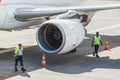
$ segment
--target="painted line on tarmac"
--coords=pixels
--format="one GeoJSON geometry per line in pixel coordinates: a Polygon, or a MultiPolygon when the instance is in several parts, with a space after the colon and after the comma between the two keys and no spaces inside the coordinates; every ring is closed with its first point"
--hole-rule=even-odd
{"type": "Polygon", "coordinates": [[[119,25],[110,26],[103,28],[93,30],[86,32],[89,33],[94,33],[95,32],[102,31],[115,28],[120,27],[120,23],[119,25]]]}
{"type": "MultiPolygon", "coordinates": [[[[6,50],[0,50],[0,54],[1,54],[13,51],[15,50],[15,47],[11,48],[10,48],[6,50]]],[[[34,44],[30,44],[26,46],[23,46],[23,48],[27,48],[37,45],[36,43],[32,43],[34,44]]]]}

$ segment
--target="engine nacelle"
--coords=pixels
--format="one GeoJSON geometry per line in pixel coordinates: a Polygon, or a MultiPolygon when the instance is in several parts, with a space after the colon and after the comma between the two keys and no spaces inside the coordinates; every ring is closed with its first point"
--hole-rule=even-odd
{"type": "Polygon", "coordinates": [[[37,35],[37,42],[39,46],[44,52],[49,53],[63,54],[68,52],[74,49],[83,41],[84,37],[85,34],[84,29],[82,25],[78,19],[52,19],[54,20],[49,20],[40,25],[40,27],[37,32],[36,37],[37,35]]]}

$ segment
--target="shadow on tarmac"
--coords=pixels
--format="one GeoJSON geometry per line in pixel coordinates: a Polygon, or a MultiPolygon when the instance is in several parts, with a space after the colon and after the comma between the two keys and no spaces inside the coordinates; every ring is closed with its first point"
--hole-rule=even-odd
{"type": "Polygon", "coordinates": [[[47,68],[49,70],[62,73],[71,74],[77,74],[87,72],[91,72],[93,69],[98,68],[114,69],[120,69],[120,65],[119,62],[120,64],[120,59],[114,60],[108,58],[110,57],[103,57],[98,59],[98,58],[89,57],[83,56],[76,56],[78,57],[74,57],[74,59],[70,59],[69,57],[69,63],[68,61],[68,57],[66,62],[66,58],[65,58],[63,63],[60,62],[60,63],[60,65],[59,63],[59,62],[57,63],[58,65],[56,65],[52,62],[53,63],[48,63],[49,66],[45,68],[47,68]]]}
{"type": "Polygon", "coordinates": [[[40,61],[41,57],[40,50],[38,46],[32,46],[29,48],[25,48],[24,51],[24,58],[23,56],[24,61],[24,65],[27,70],[27,71],[23,73],[21,70],[20,64],[18,62],[18,72],[14,72],[14,64],[15,60],[14,62],[14,56],[13,58],[14,51],[8,52],[1,54],[0,55],[0,80],[3,80],[17,75],[21,75],[21,76],[30,78],[32,77],[28,74],[26,73],[32,71],[39,69],[41,69],[40,63],[41,65],[41,59],[40,61]]]}
{"type": "MultiPolygon", "coordinates": [[[[89,39],[85,39],[81,45],[77,48],[77,52],[65,54],[64,55],[60,55],[46,54],[46,57],[47,65],[46,69],[57,72],[61,73],[72,74],[77,74],[87,72],[91,72],[93,69],[98,68],[115,69],[120,69],[120,59],[110,59],[109,56],[97,58],[95,57],[90,57],[86,55],[90,55],[93,51],[93,48],[91,48],[91,40],[89,39]],[[77,55],[78,54],[80,55],[77,55]]],[[[4,80],[4,79],[18,75],[19,75],[26,77],[30,77],[28,78],[32,77],[28,74],[26,73],[28,72],[29,72],[43,68],[39,65],[41,65],[41,53],[39,48],[36,44],[36,46],[32,46],[24,49],[24,63],[25,67],[27,70],[27,72],[25,73],[22,73],[22,72],[19,66],[19,72],[14,72],[14,59],[13,55],[14,51],[8,52],[0,55],[0,79],[4,80]],[[4,73],[5,77],[3,75],[4,73]]],[[[104,42],[105,44],[105,40],[106,38],[109,39],[109,47],[110,49],[115,48],[120,46],[120,36],[111,36],[101,35],[104,42]]],[[[86,36],[91,38],[93,35],[94,34],[89,34],[86,36]]],[[[103,51],[104,48],[100,48],[100,51],[103,51]]]]}
{"type": "MultiPolygon", "coordinates": [[[[52,56],[50,55],[47,56],[49,60],[48,63],[48,65],[50,66],[46,67],[49,71],[50,70],[62,73],[71,74],[77,74],[87,72],[91,72],[93,69],[98,68],[114,69],[120,69],[120,59],[110,59],[109,56],[97,58],[95,57],[89,57],[86,55],[90,55],[93,51],[95,49],[91,48],[91,38],[95,35],[91,34],[89,34],[86,36],[90,38],[84,40],[82,44],[77,48],[77,52],[76,53],[72,53],[64,55],[57,56],[57,55],[52,56]],[[55,58],[50,58],[49,56],[54,57],[55,58]],[[75,54],[80,54],[78,55],[75,54]]],[[[118,36],[111,36],[101,35],[103,42],[103,44],[105,44],[105,40],[108,39],[109,41],[109,49],[116,48],[116,47],[120,47],[120,38],[119,34],[118,36]]],[[[99,52],[104,50],[105,45],[104,47],[104,45],[101,47],[99,52]]]]}

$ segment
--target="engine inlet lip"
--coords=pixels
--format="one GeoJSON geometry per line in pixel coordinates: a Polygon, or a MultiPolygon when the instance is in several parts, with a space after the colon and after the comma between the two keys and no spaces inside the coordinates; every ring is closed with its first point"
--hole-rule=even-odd
{"type": "Polygon", "coordinates": [[[55,54],[53,53],[58,53],[64,48],[66,40],[66,38],[64,30],[61,26],[62,25],[60,25],[57,23],[43,23],[45,24],[41,24],[39,29],[38,30],[36,34],[36,39],[38,44],[42,51],[44,51],[44,52],[52,54],[52,53],[55,54]],[[62,37],[62,42],[59,48],[54,50],[50,49],[49,50],[45,43],[45,41],[43,41],[42,37],[44,29],[46,28],[44,27],[48,24],[51,24],[55,26],[56,27],[57,25],[57,27],[60,31],[62,34],[61,33],[62,37]]]}

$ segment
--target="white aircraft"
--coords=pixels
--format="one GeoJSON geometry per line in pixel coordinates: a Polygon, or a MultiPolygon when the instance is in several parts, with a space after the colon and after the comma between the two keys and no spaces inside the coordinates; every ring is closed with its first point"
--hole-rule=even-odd
{"type": "Polygon", "coordinates": [[[38,44],[42,51],[52,54],[52,53],[59,54],[63,54],[68,52],[74,49],[83,41],[85,34],[85,28],[84,28],[91,20],[96,11],[120,8],[120,4],[110,5],[91,6],[79,6],[82,1],[86,1],[84,0],[0,0],[0,29],[3,30],[11,30],[15,29],[24,28],[28,26],[39,25],[39,28],[36,34],[36,39],[38,44]],[[42,22],[44,20],[46,21],[42,22]],[[43,23],[41,24],[40,24],[41,22],[43,23]]]}

